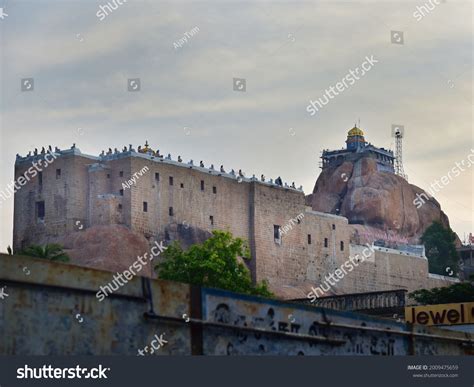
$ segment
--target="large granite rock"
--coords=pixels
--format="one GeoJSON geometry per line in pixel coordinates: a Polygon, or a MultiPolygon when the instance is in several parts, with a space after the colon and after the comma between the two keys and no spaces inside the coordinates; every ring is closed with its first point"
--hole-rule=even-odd
{"type": "Polygon", "coordinates": [[[376,161],[370,158],[362,158],[354,162],[347,161],[337,167],[324,169],[317,180],[312,194],[307,197],[307,204],[311,206],[313,210],[346,216],[350,223],[362,226],[354,228],[367,228],[371,230],[380,230],[387,233],[396,234],[412,243],[417,243],[420,236],[433,221],[439,221],[446,226],[450,225],[448,219],[441,209],[439,204],[433,197],[418,208],[413,204],[417,193],[423,193],[422,189],[409,183],[401,177],[391,173],[378,171],[376,161]]]}
{"type": "MultiPolygon", "coordinates": [[[[120,225],[96,225],[84,230],[70,233],[55,242],[63,245],[65,251],[70,257],[73,264],[114,272],[121,272],[129,268],[138,257],[150,251],[149,243],[144,236],[133,232],[127,227],[120,225]]],[[[150,277],[154,277],[154,265],[150,264],[143,267],[140,275],[150,277]]]]}
{"type": "MultiPolygon", "coordinates": [[[[125,225],[97,225],[87,228],[82,231],[76,231],[49,241],[49,243],[58,243],[62,245],[65,251],[70,257],[72,263],[83,266],[114,272],[121,272],[129,268],[138,257],[150,252],[154,242],[148,240],[141,234],[134,232],[125,225]]],[[[211,236],[210,232],[185,224],[170,223],[163,234],[158,236],[158,241],[167,245],[174,240],[179,240],[184,250],[197,243],[202,243],[211,236]]],[[[159,256],[144,267],[140,275],[153,278],[157,276],[154,271],[156,264],[162,261],[163,257],[159,256]]]]}

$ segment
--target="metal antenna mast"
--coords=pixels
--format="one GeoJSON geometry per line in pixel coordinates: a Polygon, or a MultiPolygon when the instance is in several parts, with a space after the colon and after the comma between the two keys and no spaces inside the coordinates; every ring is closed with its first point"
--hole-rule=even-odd
{"type": "Polygon", "coordinates": [[[398,175],[402,177],[406,180],[408,180],[408,178],[404,171],[402,157],[402,146],[403,134],[402,129],[401,131],[399,127],[395,129],[396,148],[395,169],[395,173],[398,175]]]}

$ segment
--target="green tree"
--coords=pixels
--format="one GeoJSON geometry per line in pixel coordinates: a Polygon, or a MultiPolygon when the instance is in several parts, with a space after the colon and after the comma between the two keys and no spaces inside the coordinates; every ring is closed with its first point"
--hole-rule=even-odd
{"type": "Polygon", "coordinates": [[[229,290],[240,293],[264,296],[272,296],[265,281],[255,285],[252,282],[249,270],[243,264],[238,262],[237,257],[239,256],[245,259],[250,259],[250,252],[243,239],[233,237],[229,232],[219,231],[214,231],[213,236],[201,244],[195,244],[185,252],[177,241],[170,245],[164,253],[164,260],[154,268],[161,279],[176,281],[190,284],[229,290]]]}
{"type": "Polygon", "coordinates": [[[446,228],[439,222],[433,222],[425,231],[421,239],[425,246],[427,256],[429,264],[429,271],[436,274],[445,275],[451,270],[457,274],[459,257],[455,245],[456,235],[450,228],[446,228]]]}
{"type": "Polygon", "coordinates": [[[421,304],[444,304],[449,303],[470,302],[474,302],[474,285],[470,283],[458,283],[450,286],[449,287],[435,288],[429,290],[425,289],[418,290],[409,294],[410,297],[421,304]]]}
{"type": "Polygon", "coordinates": [[[31,245],[24,249],[17,254],[21,255],[25,255],[40,258],[47,259],[52,261],[65,262],[69,262],[70,258],[63,250],[62,246],[58,244],[47,244],[45,245],[31,245]]]}

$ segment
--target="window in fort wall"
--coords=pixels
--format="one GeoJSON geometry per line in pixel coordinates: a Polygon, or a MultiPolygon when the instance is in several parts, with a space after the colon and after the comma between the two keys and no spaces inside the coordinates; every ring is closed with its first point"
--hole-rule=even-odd
{"type": "Polygon", "coordinates": [[[311,244],[311,234],[308,234],[307,236],[308,244],[311,244]]]}
{"type": "Polygon", "coordinates": [[[340,250],[343,251],[344,251],[344,243],[342,240],[340,243],[340,250]]]}
{"type": "Polygon", "coordinates": [[[328,245],[328,238],[324,238],[324,247],[326,247],[327,249],[328,245]]]}
{"type": "Polygon", "coordinates": [[[40,189],[42,188],[43,184],[43,174],[44,173],[40,172],[38,174],[38,184],[40,189]]]}
{"type": "Polygon", "coordinates": [[[174,185],[174,181],[172,176],[169,176],[169,185],[172,186],[174,185]]]}
{"type": "Polygon", "coordinates": [[[209,217],[211,225],[214,225],[214,218],[212,215],[209,217]]]}
{"type": "Polygon", "coordinates": [[[204,187],[204,182],[205,181],[201,180],[201,191],[204,191],[205,185],[204,187]]]}
{"type": "Polygon", "coordinates": [[[119,192],[120,196],[124,196],[124,190],[122,189],[121,188],[119,192]]]}
{"type": "Polygon", "coordinates": [[[169,207],[169,216],[174,216],[174,214],[173,207],[169,207]]]}
{"type": "Polygon", "coordinates": [[[282,240],[281,237],[281,226],[279,225],[274,225],[274,240],[277,244],[281,245],[282,240]]]}
{"type": "Polygon", "coordinates": [[[217,187],[215,186],[213,186],[213,194],[217,194],[217,187]]]}
{"type": "Polygon", "coordinates": [[[143,212],[148,212],[148,204],[147,202],[143,202],[143,212]]]}
{"type": "Polygon", "coordinates": [[[45,202],[43,201],[39,201],[37,202],[36,203],[36,215],[37,221],[41,222],[44,221],[45,215],[45,202]]]}
{"type": "Polygon", "coordinates": [[[160,174],[159,173],[155,173],[155,179],[158,183],[160,179],[160,174]]]}
{"type": "Polygon", "coordinates": [[[123,177],[124,176],[124,172],[122,171],[120,171],[119,174],[120,177],[123,177]]]}
{"type": "Polygon", "coordinates": [[[60,179],[61,177],[61,169],[56,169],[56,179],[60,179]]]}

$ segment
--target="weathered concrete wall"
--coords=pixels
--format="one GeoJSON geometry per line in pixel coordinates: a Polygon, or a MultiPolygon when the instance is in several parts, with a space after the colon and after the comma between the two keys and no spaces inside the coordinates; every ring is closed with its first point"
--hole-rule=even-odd
{"type": "Polygon", "coordinates": [[[100,303],[95,295],[98,289],[112,280],[112,275],[106,272],[26,257],[0,255],[0,287],[6,286],[7,297],[0,301],[0,355],[69,355],[88,354],[93,355],[124,354],[135,355],[149,345],[156,334],[168,342],[161,348],[154,351],[153,355],[174,355],[193,354],[216,355],[252,354],[269,355],[400,355],[415,354],[438,355],[463,355],[472,351],[473,335],[424,327],[409,326],[389,320],[379,319],[349,312],[342,312],[297,304],[241,295],[212,289],[191,288],[187,285],[164,281],[146,280],[136,277],[100,303]]]}
{"type": "MultiPolygon", "coordinates": [[[[371,255],[368,258],[360,262],[355,270],[349,273],[334,286],[335,294],[354,293],[358,293],[370,291],[378,291],[404,289],[410,292],[418,289],[438,287],[451,285],[459,280],[455,278],[440,276],[435,277],[429,274],[427,258],[390,249],[375,247],[373,252],[366,246],[350,245],[350,256],[354,257],[357,255],[362,256],[362,250],[371,255]]],[[[339,256],[337,262],[339,266],[349,259],[339,256]]]]}
{"type": "MultiPolygon", "coordinates": [[[[95,295],[99,288],[112,280],[111,273],[74,266],[54,263],[38,259],[0,255],[0,286],[7,286],[5,290],[8,295],[0,304],[0,325],[2,332],[0,343],[0,354],[17,355],[127,354],[136,355],[138,350],[149,344],[155,334],[166,333],[163,337],[170,342],[155,353],[159,355],[181,355],[190,353],[190,332],[188,326],[145,320],[144,313],[150,309],[143,295],[141,278],[137,277],[100,303],[95,295]]],[[[189,285],[160,281],[151,281],[154,306],[163,316],[181,316],[185,313],[189,313],[189,285]]]]}

